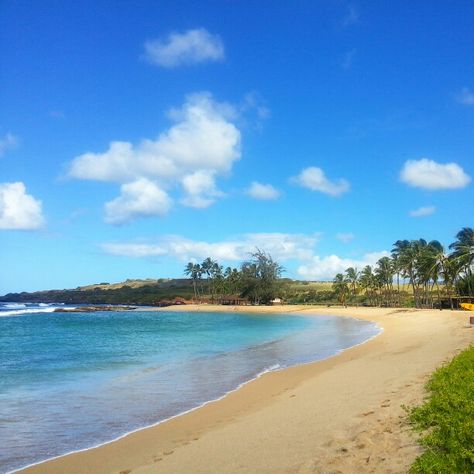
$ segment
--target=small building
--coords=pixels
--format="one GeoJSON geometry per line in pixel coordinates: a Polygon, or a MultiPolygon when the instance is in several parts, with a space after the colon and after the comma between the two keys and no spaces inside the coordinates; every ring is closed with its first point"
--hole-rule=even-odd
{"type": "Polygon", "coordinates": [[[224,305],[241,306],[250,304],[249,303],[249,302],[246,298],[242,298],[239,296],[232,295],[228,296],[224,296],[219,299],[219,304],[224,305]]]}

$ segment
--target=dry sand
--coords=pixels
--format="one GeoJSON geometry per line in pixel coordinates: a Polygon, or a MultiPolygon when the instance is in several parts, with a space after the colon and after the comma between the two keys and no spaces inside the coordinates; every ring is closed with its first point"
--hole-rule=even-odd
{"type": "MultiPolygon", "coordinates": [[[[112,443],[91,450],[62,457],[24,470],[31,473],[208,473],[404,473],[420,452],[416,439],[408,427],[402,405],[418,404],[423,400],[425,383],[431,372],[474,341],[474,329],[468,325],[468,312],[358,308],[316,308],[292,307],[256,309],[261,311],[299,311],[303,314],[315,314],[353,316],[377,322],[384,330],[383,334],[360,346],[355,347],[327,360],[267,374],[218,401],[154,427],[141,430],[112,443]]],[[[222,307],[202,306],[193,309],[222,311],[222,307]]],[[[236,311],[256,311],[255,307],[245,308],[227,308],[236,311]]],[[[176,310],[191,310],[189,305],[176,310]]]]}

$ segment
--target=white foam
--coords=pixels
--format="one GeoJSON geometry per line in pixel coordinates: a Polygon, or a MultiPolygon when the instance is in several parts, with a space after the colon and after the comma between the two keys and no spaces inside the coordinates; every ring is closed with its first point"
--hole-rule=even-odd
{"type": "Polygon", "coordinates": [[[56,308],[54,307],[47,307],[45,308],[32,308],[4,311],[0,312],[0,317],[14,316],[25,315],[23,314],[45,313],[49,313],[54,312],[56,308]]]}
{"type": "Polygon", "coordinates": [[[9,309],[15,309],[26,308],[26,305],[21,303],[5,303],[3,307],[9,309]]]}

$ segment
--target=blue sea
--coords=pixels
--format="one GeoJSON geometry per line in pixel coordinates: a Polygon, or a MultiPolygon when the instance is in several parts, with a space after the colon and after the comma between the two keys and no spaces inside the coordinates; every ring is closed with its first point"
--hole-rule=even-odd
{"type": "Polygon", "coordinates": [[[8,472],[53,457],[104,443],[136,429],[154,424],[203,405],[222,396],[266,372],[326,358],[377,335],[381,329],[371,323],[350,318],[337,318],[321,316],[317,318],[291,315],[258,315],[227,312],[218,313],[200,312],[154,312],[138,310],[129,312],[54,313],[55,305],[29,305],[0,303],[0,472],[8,472]]]}

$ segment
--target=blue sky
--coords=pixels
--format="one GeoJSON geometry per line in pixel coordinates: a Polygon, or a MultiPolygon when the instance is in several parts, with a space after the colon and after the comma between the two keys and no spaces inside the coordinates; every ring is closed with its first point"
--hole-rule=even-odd
{"type": "Polygon", "coordinates": [[[287,276],[303,279],[329,279],[349,266],[372,264],[399,239],[437,239],[447,246],[462,227],[472,226],[474,159],[474,58],[473,39],[474,9],[471,2],[348,2],[340,0],[283,2],[217,1],[49,1],[37,2],[4,0],[0,7],[0,264],[0,292],[76,287],[83,284],[137,278],[180,277],[187,261],[214,257],[226,265],[237,265],[257,246],[269,252],[287,268],[287,276]]]}

